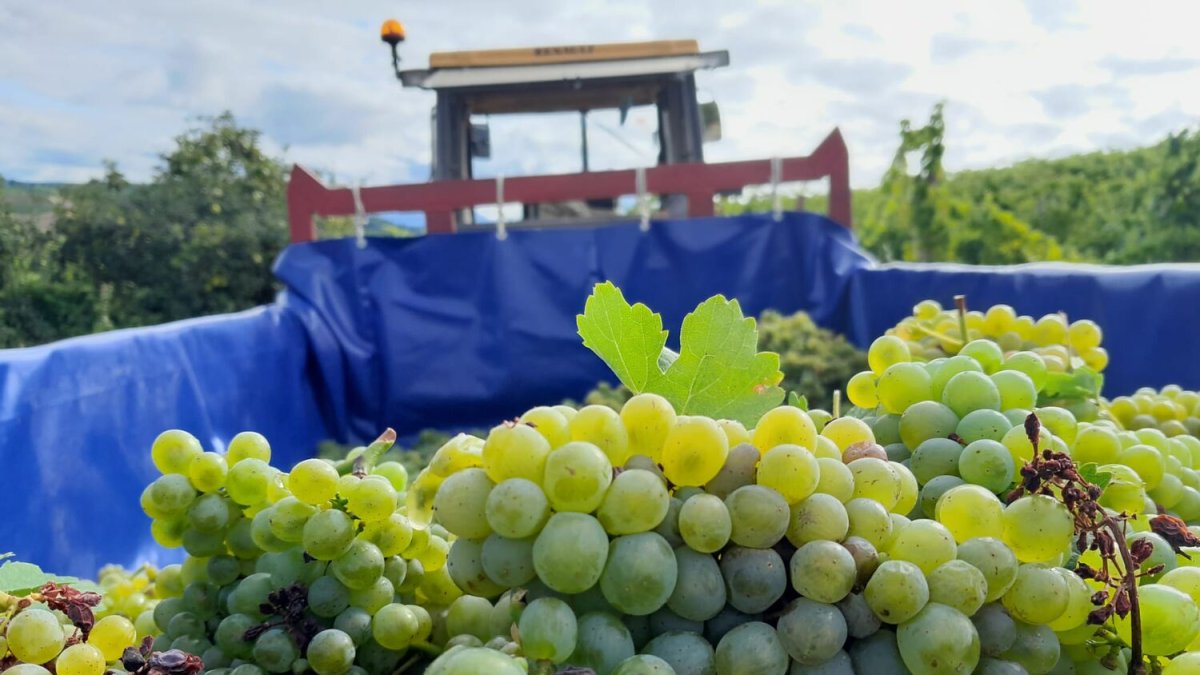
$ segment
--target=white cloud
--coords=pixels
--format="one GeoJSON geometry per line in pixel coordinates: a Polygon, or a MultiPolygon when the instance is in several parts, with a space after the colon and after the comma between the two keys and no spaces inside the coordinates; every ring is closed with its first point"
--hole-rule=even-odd
{"type": "MultiPolygon", "coordinates": [[[[434,3],[209,0],[204,3],[166,3],[144,0],[27,2],[0,0],[0,174],[20,179],[77,181],[99,174],[101,159],[112,158],[135,180],[149,177],[172,138],[199,117],[227,110],[262,130],[269,148],[347,181],[377,183],[414,180],[428,172],[431,93],[401,89],[375,30],[382,19],[400,12],[410,37],[402,48],[407,67],[422,66],[431,51],[540,44],[696,37],[706,49],[730,49],[731,67],[699,75],[700,88],[720,102],[726,139],[705,148],[712,161],[809,153],[833,126],[841,126],[850,147],[854,184],[873,185],[892,159],[900,118],[925,119],[934,101],[947,101],[947,168],[974,168],[1061,152],[1131,147],[1200,120],[1200,43],[1194,36],[1199,7],[1181,0],[1135,11],[1112,0],[1076,3],[1009,0],[953,6],[931,0],[898,3],[870,0],[749,3],[603,0],[573,2],[464,0],[434,3]]],[[[494,161],[480,163],[480,174],[572,171],[578,168],[578,119],[568,115],[541,119],[492,119],[494,161]]],[[[653,114],[637,110],[621,128],[612,114],[597,114],[590,134],[593,168],[631,166],[653,162],[653,114]],[[610,129],[635,148],[611,139],[610,129]]]]}

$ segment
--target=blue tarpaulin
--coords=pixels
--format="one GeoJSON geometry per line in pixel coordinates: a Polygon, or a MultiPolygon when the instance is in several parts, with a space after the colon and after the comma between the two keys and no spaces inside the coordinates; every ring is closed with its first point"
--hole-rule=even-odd
{"type": "Polygon", "coordinates": [[[163,428],[185,428],[216,450],[240,430],[255,429],[271,439],[275,465],[288,467],[325,439],[367,441],[388,425],[405,435],[429,427],[488,426],[530,407],[580,396],[610,373],[578,340],[574,320],[595,281],[610,280],[661,314],[675,341],[683,315],[714,293],[739,298],[746,313],[802,310],[863,345],[908,313],[915,302],[929,296],[948,304],[956,293],[966,293],[975,308],[1006,301],[1024,314],[1066,310],[1071,317],[1099,320],[1113,359],[1107,373],[1110,394],[1170,382],[1200,389],[1200,360],[1191,338],[1200,326],[1200,266],[971,268],[958,266],[878,265],[859,250],[849,232],[821,216],[786,213],[781,223],[764,216],[657,222],[645,233],[635,225],[547,230],[512,230],[503,242],[490,233],[372,240],[362,249],[349,239],[293,246],[281,255],[275,272],[287,288],[273,306],[236,314],[85,337],[30,349],[0,351],[0,456],[6,517],[0,520],[0,549],[62,573],[92,575],[101,564],[177,558],[155,547],[137,499],[154,474],[149,445],[163,428]]]}

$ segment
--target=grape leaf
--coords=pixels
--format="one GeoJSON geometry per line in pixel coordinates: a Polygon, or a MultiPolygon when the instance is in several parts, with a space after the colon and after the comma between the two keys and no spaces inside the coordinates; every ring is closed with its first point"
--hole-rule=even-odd
{"type": "Polygon", "coordinates": [[[92,582],[68,576],[60,576],[46,573],[41,568],[34,564],[10,560],[0,566],[0,592],[21,596],[36,590],[48,582],[54,582],[58,584],[67,584],[81,591],[99,591],[98,587],[92,582]]]}
{"type": "Polygon", "coordinates": [[[624,384],[636,393],[644,392],[652,381],[663,373],[658,361],[669,359],[665,345],[668,333],[662,327],[661,317],[641,303],[630,306],[619,289],[609,281],[596,285],[585,304],[584,314],[577,316],[577,329],[585,345],[603,359],[624,384]]]}
{"type": "Polygon", "coordinates": [[[1114,475],[1110,472],[1100,470],[1099,465],[1095,463],[1087,463],[1077,468],[1081,478],[1087,482],[1095,485],[1102,490],[1112,481],[1114,475]]]}
{"type": "Polygon", "coordinates": [[[762,414],[779,404],[785,393],[778,385],[782,378],[777,354],[757,351],[757,330],[755,320],[743,316],[739,303],[718,295],[705,301],[683,320],[678,354],[665,348],[666,333],[662,328],[661,317],[641,304],[630,306],[616,286],[607,282],[597,285],[576,323],[584,344],[604,360],[623,383],[635,393],[655,392],[670,401],[679,413],[737,420],[752,427],[762,414]]]}
{"type": "Polygon", "coordinates": [[[1080,367],[1071,372],[1053,372],[1047,374],[1046,381],[1041,393],[1041,397],[1048,400],[1061,399],[1093,399],[1099,396],[1103,386],[1103,375],[1087,367],[1080,367]]]}
{"type": "Polygon", "coordinates": [[[797,392],[793,390],[788,392],[788,405],[799,408],[807,412],[809,409],[809,405],[806,396],[797,394],[797,392]]]}

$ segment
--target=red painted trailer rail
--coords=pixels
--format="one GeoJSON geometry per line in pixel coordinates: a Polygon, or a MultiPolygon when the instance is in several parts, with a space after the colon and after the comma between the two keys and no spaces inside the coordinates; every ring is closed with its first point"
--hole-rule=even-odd
{"type": "MultiPolygon", "coordinates": [[[[492,179],[473,179],[360,188],[360,197],[364,213],[424,211],[429,235],[456,232],[454,213],[461,209],[497,203],[497,182],[492,179]]],[[[694,163],[662,165],[644,170],[647,194],[686,194],[689,217],[713,216],[713,195],[772,182],[772,159],[716,163],[694,163]]],[[[636,170],[617,170],[572,174],[511,177],[503,181],[503,201],[530,204],[609,198],[636,193],[636,170]]],[[[852,226],[848,152],[839,130],[833,130],[810,156],[781,158],[779,182],[830,179],[828,216],[847,227],[852,226]]],[[[314,216],[346,216],[358,213],[351,188],[329,188],[303,166],[295,165],[292,171],[287,193],[291,242],[301,242],[317,240],[314,216]]]]}

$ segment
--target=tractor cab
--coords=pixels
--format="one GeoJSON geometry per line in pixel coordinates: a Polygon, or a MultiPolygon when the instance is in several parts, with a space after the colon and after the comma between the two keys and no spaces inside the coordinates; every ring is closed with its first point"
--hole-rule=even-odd
{"type": "MultiPolygon", "coordinates": [[[[574,112],[579,114],[581,170],[589,172],[588,113],[599,110],[617,110],[623,123],[630,109],[640,106],[657,107],[657,165],[703,162],[703,143],[720,138],[720,121],[716,103],[698,103],[695,71],[729,65],[728,51],[702,52],[694,39],[612,44],[589,44],[431,53],[427,69],[401,70],[394,59],[396,74],[404,86],[434,91],[437,97],[432,120],[432,181],[474,179],[473,159],[491,157],[491,139],[487,119],[497,115],[574,112]]],[[[600,198],[574,203],[575,210],[562,211],[569,205],[523,204],[525,221],[565,215],[579,216],[612,214],[615,200],[600,198]]],[[[672,196],[665,196],[664,207],[670,212],[684,207],[672,208],[672,196]]],[[[469,220],[469,214],[459,213],[459,221],[469,220]]]]}

